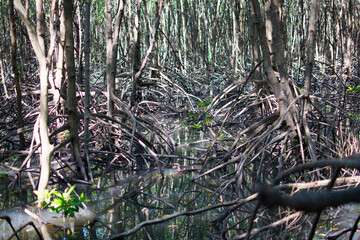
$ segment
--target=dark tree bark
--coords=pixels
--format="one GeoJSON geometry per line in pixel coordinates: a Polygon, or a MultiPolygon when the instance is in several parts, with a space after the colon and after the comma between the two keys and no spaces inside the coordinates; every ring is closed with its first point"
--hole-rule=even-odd
{"type": "Polygon", "coordinates": [[[89,128],[90,106],[90,29],[91,1],[87,0],[85,2],[85,8],[84,29],[85,33],[84,34],[84,74],[85,72],[84,81],[85,92],[84,103],[84,143],[85,157],[87,161],[88,166],[88,170],[91,182],[93,182],[93,178],[91,170],[90,162],[89,157],[89,147],[90,133],[89,128]]]}
{"type": "Polygon", "coordinates": [[[76,86],[76,77],[74,51],[74,43],[72,18],[73,8],[73,0],[64,0],[63,2],[64,12],[63,10],[64,17],[64,21],[65,41],[65,58],[67,74],[67,102],[68,120],[68,124],[70,129],[71,149],[72,157],[77,163],[78,167],[79,167],[84,179],[87,180],[87,176],[83,162],[81,158],[79,141],[78,130],[79,117],[77,111],[76,86]]]}
{"type": "MultiPolygon", "coordinates": [[[[9,0],[9,23],[10,27],[11,49],[11,57],[12,67],[14,75],[15,87],[16,91],[17,113],[18,128],[22,128],[24,127],[24,123],[22,113],[22,99],[20,83],[20,79],[17,62],[17,44],[16,29],[15,24],[14,9],[13,0],[9,0]]],[[[24,135],[22,131],[19,132],[20,145],[20,149],[24,148],[25,144],[25,140],[24,135]]]]}
{"type": "MultiPolygon", "coordinates": [[[[266,78],[272,91],[275,95],[277,99],[279,104],[280,118],[284,117],[287,126],[291,129],[295,129],[295,122],[294,117],[299,116],[296,114],[297,110],[294,105],[290,106],[294,99],[293,95],[289,88],[288,81],[285,76],[280,76],[281,80],[280,83],[273,68],[272,63],[270,56],[270,52],[268,44],[268,40],[266,36],[267,32],[261,13],[260,6],[258,0],[251,0],[252,12],[253,18],[256,25],[264,60],[264,71],[266,75],[266,78]]],[[[289,135],[293,141],[295,140],[296,132],[294,131],[289,135]]],[[[277,49],[273,50],[281,54],[281,49],[277,49]]]]}
{"type": "Polygon", "coordinates": [[[119,3],[115,19],[115,23],[113,28],[112,7],[110,0],[106,0],[105,5],[106,29],[106,77],[108,100],[107,104],[108,110],[108,114],[111,118],[114,112],[114,103],[111,98],[115,95],[115,81],[117,61],[118,45],[119,38],[120,26],[124,13],[125,2],[122,0],[119,3]]]}
{"type": "Polygon", "coordinates": [[[139,20],[141,15],[140,7],[141,3],[142,0],[137,0],[136,2],[133,31],[133,39],[132,60],[132,90],[130,102],[131,107],[134,107],[137,101],[141,99],[141,94],[138,89],[139,88],[139,84],[140,78],[135,78],[136,73],[139,71],[141,64],[141,44],[140,40],[141,36],[140,24],[139,20]]]}

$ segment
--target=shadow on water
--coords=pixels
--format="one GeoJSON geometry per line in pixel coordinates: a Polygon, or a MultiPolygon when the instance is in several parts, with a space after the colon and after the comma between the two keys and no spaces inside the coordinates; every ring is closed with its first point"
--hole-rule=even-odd
{"type": "MultiPolygon", "coordinates": [[[[86,204],[88,208],[79,212],[74,219],[64,219],[60,214],[50,213],[48,209],[39,209],[26,207],[32,212],[41,217],[47,224],[36,223],[39,230],[48,239],[104,239],[114,234],[100,222],[104,223],[116,233],[120,233],[131,229],[142,222],[164,217],[177,212],[194,210],[226,200],[223,195],[217,195],[216,190],[220,184],[218,176],[210,174],[194,183],[190,180],[198,173],[194,169],[200,169],[201,165],[194,160],[205,152],[207,146],[212,142],[190,143],[206,138],[201,131],[183,132],[186,130],[180,130],[175,139],[178,143],[177,155],[189,157],[170,160],[179,163],[179,168],[187,170],[185,172],[173,167],[171,163],[164,169],[164,178],[162,178],[157,169],[136,172],[118,171],[111,172],[104,176],[95,179],[96,183],[92,186],[85,186],[77,185],[76,192],[84,192],[86,198],[92,200],[86,204]],[[92,226],[88,225],[96,217],[99,221],[92,226]]],[[[181,216],[162,223],[147,226],[125,239],[208,239],[212,230],[210,222],[220,216],[223,210],[219,209],[192,216],[181,216]]],[[[27,206],[34,205],[35,197],[30,184],[26,183],[20,194],[17,190],[10,192],[7,187],[9,183],[4,181],[1,190],[0,216],[9,216],[16,230],[29,221],[34,221],[19,205],[27,206]]],[[[13,233],[6,221],[0,221],[1,239],[6,239],[13,233]]],[[[33,228],[27,227],[21,233],[21,239],[38,239],[33,228]]]]}

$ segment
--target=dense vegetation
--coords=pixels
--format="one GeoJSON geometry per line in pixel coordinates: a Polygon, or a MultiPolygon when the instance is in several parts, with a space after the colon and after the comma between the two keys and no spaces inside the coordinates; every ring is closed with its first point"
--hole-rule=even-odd
{"type": "MultiPolygon", "coordinates": [[[[207,151],[202,156],[190,159],[201,167],[191,181],[216,175],[218,180],[210,206],[191,211],[177,212],[161,219],[155,219],[146,224],[154,224],[184,215],[190,216],[218,208],[225,209],[224,214],[213,221],[211,237],[236,239],[275,236],[282,238],[294,236],[311,239],[317,234],[336,238],[348,233],[350,238],[356,233],[358,219],[354,219],[352,228],[336,231],[320,230],[329,215],[329,208],[352,202],[359,202],[359,134],[360,112],[359,102],[360,82],[360,0],[253,0],[249,1],[235,0],[95,0],[51,0],[9,0],[0,2],[0,69],[1,73],[0,100],[0,158],[2,171],[15,173],[14,182],[26,175],[39,196],[56,185],[70,186],[74,183],[93,184],[96,178],[114,170],[134,171],[155,167],[164,175],[163,169],[177,162],[175,152],[177,145],[170,126],[181,126],[190,131],[207,132],[210,137],[207,151]],[[213,205],[220,198],[222,203],[213,205]]],[[[132,232],[113,234],[113,238],[121,238],[141,229],[142,224],[132,232]]]]}

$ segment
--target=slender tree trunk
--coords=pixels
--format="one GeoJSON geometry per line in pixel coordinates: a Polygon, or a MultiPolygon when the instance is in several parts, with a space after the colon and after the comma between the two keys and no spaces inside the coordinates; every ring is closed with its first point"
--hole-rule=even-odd
{"type": "MultiPolygon", "coordinates": [[[[215,18],[213,24],[211,34],[211,43],[212,47],[211,52],[211,78],[212,78],[214,74],[214,70],[216,58],[216,48],[218,40],[217,37],[218,20],[219,16],[219,11],[221,2],[222,1],[218,0],[216,6],[215,18]]],[[[209,79],[210,83],[210,97],[212,97],[214,93],[214,88],[215,88],[214,84],[215,84],[213,79],[209,79]]]]}
{"type": "Polygon", "coordinates": [[[312,0],[311,5],[311,10],[309,23],[308,38],[307,43],[308,43],[307,47],[306,58],[305,81],[304,82],[304,94],[306,98],[309,97],[311,87],[311,83],[312,73],[314,62],[314,56],[316,40],[316,35],[317,31],[316,31],[318,19],[319,5],[319,1],[315,0],[312,0]]]}
{"type": "Polygon", "coordinates": [[[132,48],[131,46],[133,42],[133,36],[131,33],[132,19],[132,15],[133,11],[131,10],[132,8],[132,0],[128,1],[128,5],[127,8],[129,9],[127,17],[128,21],[125,22],[126,31],[128,32],[126,39],[127,39],[127,53],[126,57],[127,63],[127,71],[131,71],[132,69],[132,48]]]}
{"type": "MultiPolygon", "coordinates": [[[[159,57],[158,40],[157,42],[158,37],[157,35],[153,37],[156,37],[153,50],[153,65],[155,69],[158,69],[159,67],[159,57]]],[[[159,78],[158,70],[152,70],[151,73],[151,78],[159,78]]],[[[156,0],[155,3],[155,8],[156,14],[159,10],[159,4],[158,0],[156,0]]]]}
{"type": "Polygon", "coordinates": [[[86,0],[85,5],[84,32],[85,30],[84,37],[84,74],[85,72],[84,81],[85,92],[84,105],[84,109],[85,113],[84,116],[84,145],[85,157],[87,161],[89,175],[92,183],[93,179],[89,157],[89,147],[90,133],[89,128],[90,106],[90,28],[91,0],[86,0]]]}
{"type": "MultiPolygon", "coordinates": [[[[22,113],[22,100],[20,84],[20,78],[18,70],[17,59],[17,44],[16,31],[14,15],[14,9],[13,0],[9,0],[9,21],[10,29],[11,47],[12,69],[13,69],[15,85],[16,92],[17,108],[17,117],[18,125],[19,129],[24,127],[24,123],[22,113]]],[[[19,132],[20,146],[20,148],[24,148],[25,144],[25,140],[23,132],[19,132]]]]}
{"type": "Polygon", "coordinates": [[[1,83],[3,87],[5,94],[6,98],[10,97],[9,96],[8,91],[6,85],[5,73],[3,64],[3,60],[2,56],[1,51],[0,49],[0,63],[1,79],[1,83]]]}
{"type": "Polygon", "coordinates": [[[71,147],[72,158],[76,161],[79,168],[85,180],[87,180],[87,176],[83,162],[81,158],[78,131],[78,123],[79,119],[77,111],[76,86],[76,76],[74,54],[74,46],[73,27],[72,22],[73,4],[73,0],[63,0],[64,13],[64,20],[65,42],[65,58],[67,74],[67,101],[68,119],[68,123],[70,130],[71,147]]]}
{"type": "MultiPolygon", "coordinates": [[[[58,32],[58,25],[60,24],[56,24],[59,20],[59,18],[57,0],[52,0],[50,14],[49,29],[50,35],[52,39],[56,39],[58,32]]],[[[58,85],[56,79],[57,79],[57,75],[56,73],[56,77],[54,80],[51,76],[49,80],[51,86],[51,90],[53,94],[53,101],[52,99],[53,104],[55,104],[59,102],[60,98],[60,86],[61,88],[60,82],[58,85]]],[[[54,46],[55,50],[54,51],[55,53],[52,59],[53,62],[57,63],[59,52],[57,46],[54,46]]],[[[57,121],[61,121],[58,118],[57,121]]],[[[59,44],[61,44],[60,41],[59,44]]],[[[61,83],[61,78],[60,81],[61,83]]]]}
{"type": "MultiPolygon", "coordinates": [[[[182,30],[182,36],[183,40],[182,44],[183,48],[183,64],[186,70],[187,68],[188,70],[187,52],[187,28],[186,19],[185,17],[187,13],[186,9],[184,8],[184,4],[183,0],[180,1],[181,12],[182,30]]],[[[184,0],[186,1],[188,0],[184,0]]]]}
{"type": "Polygon", "coordinates": [[[232,0],[232,18],[233,24],[232,49],[232,53],[231,57],[232,61],[231,62],[232,66],[234,69],[234,73],[236,73],[238,69],[238,64],[237,64],[239,56],[239,38],[238,34],[239,28],[238,17],[239,19],[239,13],[237,12],[238,0],[232,0]]]}
{"type": "Polygon", "coordinates": [[[113,51],[113,40],[112,11],[112,7],[111,2],[112,1],[108,0],[105,3],[105,7],[106,29],[106,78],[107,88],[108,100],[107,104],[108,112],[107,114],[111,117],[113,116],[114,108],[114,104],[112,100],[111,99],[111,95],[114,91],[115,83],[114,79],[115,79],[115,72],[114,66],[111,65],[112,61],[113,51]]]}
{"type": "MultiPolygon", "coordinates": [[[[259,58],[260,52],[260,47],[258,42],[256,33],[257,33],[256,29],[256,25],[251,17],[250,16],[249,27],[249,36],[250,52],[251,56],[252,68],[253,68],[258,65],[260,61],[260,56],[259,58]]],[[[268,84],[266,82],[262,81],[255,81],[254,83],[255,93],[259,93],[261,89],[266,89],[268,88],[268,84]]],[[[253,79],[258,80],[260,80],[261,75],[260,68],[257,68],[254,73],[253,75],[253,79]]]]}
{"type": "MultiPolygon", "coordinates": [[[[66,95],[64,89],[64,83],[63,85],[64,79],[64,55],[65,37],[65,33],[64,31],[60,31],[59,28],[58,29],[60,40],[57,45],[57,51],[56,62],[57,60],[56,66],[55,83],[54,83],[56,91],[55,90],[54,96],[54,100],[56,103],[60,101],[60,95],[66,95]]],[[[64,26],[64,16],[63,11],[62,11],[60,19],[60,26],[64,26]]]]}
{"type": "MultiPolygon", "coordinates": [[[[41,164],[40,177],[38,187],[38,191],[42,194],[47,187],[49,182],[50,170],[50,162],[51,154],[53,147],[50,143],[48,129],[48,80],[50,65],[45,53],[45,49],[44,39],[41,38],[44,36],[42,33],[37,33],[36,29],[40,30],[44,28],[38,27],[36,28],[29,15],[29,8],[25,9],[20,0],[14,0],[14,6],[16,10],[19,14],[26,27],[31,43],[39,64],[40,90],[40,103],[39,126],[41,143],[40,166],[41,164]]],[[[36,7],[42,7],[41,1],[37,0],[36,7]]],[[[40,14],[41,10],[37,9],[37,15],[41,18],[40,14]]],[[[29,7],[29,3],[30,2],[26,1],[25,6],[29,7]]],[[[40,24],[43,22],[39,19],[36,24],[40,24]]]]}
{"type": "Polygon", "coordinates": [[[118,10],[115,19],[115,25],[113,29],[112,9],[111,0],[106,0],[105,5],[106,29],[106,76],[108,99],[107,105],[108,109],[108,115],[112,118],[114,111],[114,103],[111,98],[115,91],[115,81],[117,61],[118,43],[120,28],[121,21],[124,14],[124,0],[119,1],[118,10]]]}
{"type": "Polygon", "coordinates": [[[208,49],[208,41],[209,35],[207,30],[203,30],[205,29],[209,29],[209,25],[207,16],[205,8],[205,4],[204,0],[201,0],[200,4],[201,6],[201,17],[202,15],[201,21],[199,18],[200,23],[199,24],[199,32],[202,33],[202,46],[201,55],[203,60],[204,66],[202,67],[206,69],[206,79],[209,80],[209,68],[208,49]]]}
{"type": "Polygon", "coordinates": [[[43,2],[42,0],[36,0],[36,30],[37,36],[39,43],[40,46],[46,57],[47,54],[46,52],[45,35],[45,18],[43,2]]]}
{"type": "Polygon", "coordinates": [[[353,35],[353,23],[354,25],[353,16],[353,10],[354,6],[353,5],[352,0],[349,0],[346,15],[346,27],[347,31],[346,35],[346,43],[344,65],[344,72],[348,78],[349,78],[351,74],[352,58],[352,52],[354,44],[353,38],[352,33],[353,35]]]}
{"type": "MultiPolygon", "coordinates": [[[[308,103],[310,92],[312,75],[312,71],[314,62],[314,55],[316,43],[317,26],[318,20],[319,5],[320,5],[318,0],[311,0],[311,9],[309,23],[308,32],[308,36],[306,54],[306,65],[305,74],[304,93],[303,110],[304,108],[303,115],[303,124],[305,128],[305,131],[309,132],[306,120],[306,116],[309,110],[309,103],[308,103]]],[[[320,217],[321,212],[320,210],[316,215],[308,239],[313,239],[315,232],[317,223],[320,217]]],[[[310,142],[309,143],[310,148],[310,153],[314,154],[315,150],[314,144],[312,142],[310,136],[309,138],[310,142]]],[[[311,158],[316,159],[316,155],[311,158]]],[[[340,170],[335,170],[338,171],[340,170]]]]}
{"type": "Polygon", "coordinates": [[[132,61],[132,92],[130,101],[131,107],[134,107],[136,102],[141,98],[140,92],[138,90],[138,84],[141,79],[139,78],[135,78],[135,74],[139,71],[141,63],[140,39],[141,35],[140,30],[140,25],[139,21],[141,12],[140,9],[141,1],[143,0],[137,0],[136,8],[135,13],[135,17],[133,29],[133,40],[132,61]]]}
{"type": "Polygon", "coordinates": [[[50,164],[51,152],[53,147],[50,143],[48,128],[48,85],[49,67],[49,63],[45,59],[39,60],[40,70],[40,117],[39,122],[41,145],[41,150],[40,161],[41,167],[39,183],[38,187],[38,191],[42,194],[46,188],[47,188],[50,176],[50,164]]]}
{"type": "Polygon", "coordinates": [[[82,17],[80,7],[81,9],[80,1],[76,1],[77,22],[77,28],[78,28],[76,32],[77,34],[77,50],[78,48],[77,54],[77,58],[78,64],[79,64],[77,73],[78,83],[81,85],[83,85],[83,63],[82,59],[83,55],[83,50],[82,43],[83,45],[82,32],[82,26],[81,22],[82,17]]]}
{"type": "MultiPolygon", "coordinates": [[[[198,52],[199,42],[199,28],[198,26],[199,22],[198,9],[198,5],[197,1],[191,1],[190,4],[192,4],[189,10],[190,14],[191,12],[190,20],[192,24],[189,24],[190,29],[191,33],[191,49],[192,53],[193,61],[197,63],[199,62],[199,56],[198,58],[199,50],[198,52]]],[[[200,64],[201,66],[201,61],[200,64]]]]}

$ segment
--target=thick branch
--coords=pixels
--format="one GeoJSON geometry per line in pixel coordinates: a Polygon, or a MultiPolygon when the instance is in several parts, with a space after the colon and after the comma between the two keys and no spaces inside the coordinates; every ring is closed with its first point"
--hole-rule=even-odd
{"type": "Polygon", "coordinates": [[[355,202],[360,203],[360,187],[357,187],[346,190],[340,191],[330,191],[326,190],[319,192],[298,192],[292,196],[286,195],[276,189],[272,188],[265,188],[261,190],[259,194],[261,202],[266,205],[271,206],[280,206],[293,208],[297,210],[308,212],[317,212],[322,210],[329,206],[334,207],[348,203],[355,202]]]}

